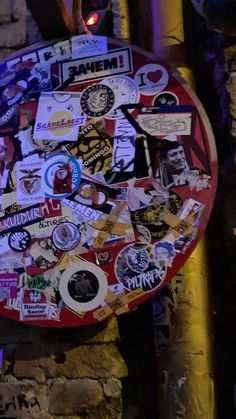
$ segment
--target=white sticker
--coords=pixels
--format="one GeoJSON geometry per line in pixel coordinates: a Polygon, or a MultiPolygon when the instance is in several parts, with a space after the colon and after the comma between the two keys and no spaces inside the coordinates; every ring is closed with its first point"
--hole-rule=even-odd
{"type": "Polygon", "coordinates": [[[59,289],[62,298],[67,306],[75,311],[87,312],[93,310],[103,303],[107,293],[108,287],[107,279],[105,273],[96,265],[90,262],[81,261],[81,262],[74,264],[64,271],[60,280],[59,289]]]}
{"type": "Polygon", "coordinates": [[[94,56],[81,59],[66,61],[68,62],[61,63],[61,75],[62,83],[71,77],[74,77],[74,83],[78,82],[98,79],[118,74],[123,74],[132,72],[132,67],[131,52],[129,48],[125,48],[121,49],[115,50],[110,51],[105,55],[94,56]]]}
{"type": "Polygon", "coordinates": [[[103,80],[102,84],[110,87],[113,91],[115,95],[115,103],[112,110],[106,115],[106,119],[115,119],[124,117],[123,113],[117,109],[120,105],[124,104],[139,103],[140,94],[133,79],[129,77],[125,76],[118,76],[116,77],[110,77],[103,80]]]}
{"type": "Polygon", "coordinates": [[[16,203],[19,205],[31,204],[42,203],[45,201],[45,195],[43,190],[42,173],[42,166],[43,162],[38,160],[35,162],[31,160],[26,162],[24,161],[20,161],[16,163],[16,203]]]}
{"type": "Polygon", "coordinates": [[[33,152],[35,152],[36,148],[32,141],[32,127],[30,126],[29,128],[22,130],[21,130],[14,136],[20,141],[21,145],[21,151],[23,156],[27,156],[29,154],[33,152]]]}
{"type": "Polygon", "coordinates": [[[136,84],[140,91],[144,95],[153,95],[160,92],[165,89],[168,83],[169,78],[167,70],[162,66],[153,62],[152,64],[147,64],[140,68],[135,75],[134,79],[136,84]]]}
{"type": "Polygon", "coordinates": [[[72,56],[72,59],[80,58],[85,57],[89,57],[102,54],[106,54],[107,52],[107,37],[103,36],[87,35],[88,34],[84,35],[81,35],[75,36],[71,38],[72,56]]]}
{"type": "Polygon", "coordinates": [[[112,171],[115,172],[122,172],[120,171],[128,172],[132,172],[134,169],[135,147],[135,141],[134,137],[129,138],[125,137],[121,138],[114,138],[113,142],[112,157],[112,171]]]}
{"type": "Polygon", "coordinates": [[[114,136],[117,137],[132,137],[136,135],[136,131],[134,127],[125,119],[120,119],[122,120],[117,120],[115,126],[115,132],[114,136]]]}
{"type": "Polygon", "coordinates": [[[141,127],[147,132],[152,135],[158,136],[171,134],[178,135],[191,135],[192,120],[192,116],[191,112],[173,113],[169,113],[147,114],[139,115],[138,120],[141,127]]]}
{"type": "Polygon", "coordinates": [[[81,116],[80,99],[80,93],[68,92],[42,92],[39,100],[35,124],[34,128],[33,139],[38,140],[74,141],[77,141],[79,127],[85,123],[87,117],[81,116]]]}

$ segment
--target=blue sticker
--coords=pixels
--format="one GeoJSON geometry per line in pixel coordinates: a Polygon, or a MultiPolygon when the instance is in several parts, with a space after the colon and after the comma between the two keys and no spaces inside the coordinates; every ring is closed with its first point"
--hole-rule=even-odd
{"type": "Polygon", "coordinates": [[[49,156],[44,163],[43,167],[44,179],[44,185],[45,193],[47,197],[61,199],[70,195],[76,191],[80,183],[81,177],[81,169],[79,164],[77,160],[71,156],[65,153],[60,153],[49,156]]]}

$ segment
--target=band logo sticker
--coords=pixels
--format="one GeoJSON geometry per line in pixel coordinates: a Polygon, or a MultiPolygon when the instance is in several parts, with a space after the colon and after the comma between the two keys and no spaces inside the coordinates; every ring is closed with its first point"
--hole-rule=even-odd
{"type": "Polygon", "coordinates": [[[80,183],[81,171],[80,166],[77,160],[67,154],[63,153],[60,153],[49,156],[44,163],[43,169],[44,177],[44,187],[46,196],[48,197],[61,199],[75,192],[78,187],[80,183]]]}
{"type": "Polygon", "coordinates": [[[80,235],[79,230],[76,225],[70,222],[64,222],[55,227],[52,234],[52,241],[55,247],[63,251],[69,251],[75,248],[79,244],[80,240],[80,235]]]}
{"type": "Polygon", "coordinates": [[[18,274],[16,273],[1,273],[0,276],[0,301],[1,299],[10,298],[15,298],[17,295],[17,282],[18,274]]]}
{"type": "Polygon", "coordinates": [[[33,161],[27,162],[22,161],[22,162],[16,162],[16,203],[19,205],[43,203],[45,199],[45,197],[42,185],[42,161],[38,161],[34,162],[33,161]]]}
{"type": "Polygon", "coordinates": [[[142,94],[148,96],[153,95],[160,92],[165,89],[167,85],[169,80],[169,76],[167,70],[162,66],[153,62],[152,64],[147,64],[141,67],[136,73],[134,78],[136,85],[142,94]]]}
{"type": "Polygon", "coordinates": [[[108,86],[101,84],[94,84],[96,85],[89,86],[83,93],[81,97],[81,108],[85,114],[91,117],[100,117],[106,115],[112,108],[115,102],[115,95],[112,89],[108,86]]]}
{"type": "Polygon", "coordinates": [[[105,55],[100,55],[95,57],[91,57],[75,60],[71,60],[60,64],[61,68],[61,75],[62,83],[71,77],[74,77],[74,83],[85,81],[93,80],[103,78],[109,76],[120,74],[131,73],[132,71],[132,67],[131,52],[129,48],[121,48],[123,49],[113,50],[109,52],[105,55]]]}
{"type": "Polygon", "coordinates": [[[81,262],[74,264],[64,271],[60,280],[59,289],[62,299],[67,306],[75,311],[87,312],[96,308],[104,302],[108,289],[108,285],[106,275],[95,263],[81,261],[81,262]]]}
{"type": "Polygon", "coordinates": [[[148,292],[153,290],[159,286],[163,281],[166,275],[166,270],[165,266],[161,267],[157,266],[152,246],[144,243],[135,243],[127,246],[121,250],[117,257],[115,265],[115,273],[118,280],[127,290],[132,291],[140,288],[143,291],[148,292]]]}
{"type": "Polygon", "coordinates": [[[25,229],[21,228],[18,228],[18,229],[11,233],[10,234],[8,240],[9,247],[14,251],[17,252],[22,252],[26,250],[29,246],[30,245],[31,237],[30,233],[25,229]]]}

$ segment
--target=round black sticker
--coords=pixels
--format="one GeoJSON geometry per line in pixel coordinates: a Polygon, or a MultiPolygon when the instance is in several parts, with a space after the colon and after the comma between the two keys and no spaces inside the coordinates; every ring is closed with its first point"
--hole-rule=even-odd
{"type": "Polygon", "coordinates": [[[100,117],[108,113],[112,108],[115,102],[115,95],[112,89],[108,86],[101,84],[94,84],[96,85],[89,86],[84,92],[81,97],[81,107],[84,113],[91,117],[100,117]]]}
{"type": "Polygon", "coordinates": [[[81,270],[73,274],[68,282],[68,291],[72,299],[82,303],[86,303],[94,299],[98,293],[99,285],[98,279],[96,277],[92,272],[85,270],[81,270]]]}
{"type": "Polygon", "coordinates": [[[16,252],[20,252],[24,251],[29,247],[31,239],[31,235],[30,234],[26,229],[20,228],[9,234],[8,243],[11,249],[16,252]]]}
{"type": "Polygon", "coordinates": [[[173,93],[168,91],[166,91],[158,94],[154,99],[153,105],[156,106],[163,107],[169,106],[178,105],[179,103],[178,97],[173,93]]]}

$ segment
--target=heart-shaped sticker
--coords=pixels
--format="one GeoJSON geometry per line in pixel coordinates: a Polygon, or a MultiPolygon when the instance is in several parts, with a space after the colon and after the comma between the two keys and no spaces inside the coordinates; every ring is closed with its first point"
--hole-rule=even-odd
{"type": "Polygon", "coordinates": [[[156,71],[151,71],[147,73],[147,78],[150,82],[154,83],[158,83],[158,80],[159,82],[163,74],[162,71],[157,69],[156,71]]]}

